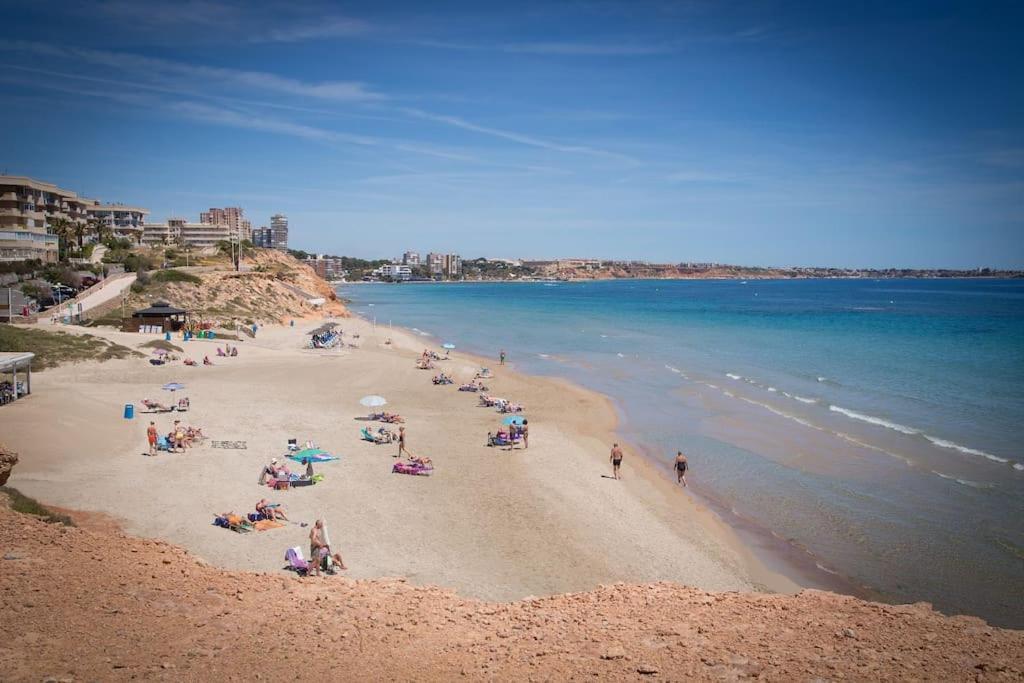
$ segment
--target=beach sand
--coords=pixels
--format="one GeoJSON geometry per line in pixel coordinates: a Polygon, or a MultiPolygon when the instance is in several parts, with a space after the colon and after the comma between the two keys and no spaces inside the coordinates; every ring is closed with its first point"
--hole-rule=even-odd
{"type": "MultiPolygon", "coordinates": [[[[707,590],[796,592],[796,583],[765,568],[716,517],[627,445],[622,481],[613,481],[608,456],[616,424],[615,410],[606,398],[559,380],[527,376],[491,361],[490,392],[525,404],[530,426],[530,449],[485,448],[486,434],[497,429],[502,415],[478,405],[477,395],[430,383],[431,376],[442,369],[468,381],[483,361],[456,351],[433,372],[415,369],[415,360],[426,342],[409,331],[374,329],[366,320],[337,319],[348,342],[357,333],[359,348],[313,350],[301,348],[320,319],[261,329],[256,339],[240,342],[238,358],[216,358],[214,341],[196,340],[184,344],[186,354],[198,360],[209,354],[215,367],[153,366],[139,359],[80,364],[33,375],[33,396],[0,410],[1,440],[22,457],[8,484],[45,502],[69,509],[101,513],[117,520],[128,533],[177,543],[214,565],[232,569],[280,571],[287,547],[308,547],[308,529],[296,525],[242,536],[211,525],[215,512],[250,512],[261,497],[282,503],[293,522],[326,518],[334,548],[342,552],[352,578],[404,577],[414,584],[443,586],[471,598],[506,600],[584,590],[618,581],[641,582],[667,580],[707,590]],[[151,418],[165,434],[177,413],[121,418],[125,403],[177,398],[159,388],[170,380],[184,383],[192,408],[180,418],[201,427],[212,441],[246,441],[245,450],[212,448],[209,441],[185,453],[146,457],[145,429],[151,418]],[[388,397],[387,409],[405,416],[410,451],[434,459],[434,476],[416,477],[390,473],[397,445],[372,445],[358,436],[367,412],[357,401],[369,393],[388,397]],[[260,470],[273,457],[283,457],[288,439],[311,440],[341,460],[316,466],[326,479],[315,486],[280,492],[256,485],[260,470]]],[[[87,330],[133,348],[153,337],[102,330],[87,330]]]]}

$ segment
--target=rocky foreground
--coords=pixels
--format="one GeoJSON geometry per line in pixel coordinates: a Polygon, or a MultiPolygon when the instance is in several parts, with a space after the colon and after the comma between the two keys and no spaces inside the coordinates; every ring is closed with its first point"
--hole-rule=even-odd
{"type": "Polygon", "coordinates": [[[890,607],[814,590],[792,597],[748,594],[714,594],[670,584],[604,586],[591,592],[496,604],[464,599],[439,588],[412,587],[400,580],[354,581],[340,577],[299,579],[285,573],[253,574],[221,571],[166,543],[48,523],[11,511],[0,495],[0,677],[4,680],[116,680],[134,678],[181,680],[323,680],[496,678],[525,680],[583,678],[683,680],[758,677],[774,680],[863,679],[1021,680],[1024,676],[1024,632],[991,628],[977,618],[940,616],[926,604],[890,607]]]}

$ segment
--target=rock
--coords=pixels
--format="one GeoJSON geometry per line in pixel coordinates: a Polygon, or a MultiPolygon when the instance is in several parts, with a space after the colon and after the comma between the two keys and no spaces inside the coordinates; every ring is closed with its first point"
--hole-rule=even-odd
{"type": "Polygon", "coordinates": [[[175,664],[168,662],[165,662],[161,663],[161,668],[164,669],[171,669],[175,668],[175,664]]]}
{"type": "Polygon", "coordinates": [[[0,486],[6,484],[12,470],[19,459],[18,455],[14,452],[6,449],[0,446],[0,486]]]}
{"type": "Polygon", "coordinates": [[[646,664],[642,664],[637,667],[637,672],[643,675],[652,675],[658,673],[658,669],[652,665],[646,664]]]}
{"type": "Polygon", "coordinates": [[[6,553],[3,557],[4,560],[17,560],[24,559],[23,555],[15,553],[6,553]]]}
{"type": "Polygon", "coordinates": [[[605,650],[601,655],[601,659],[606,660],[617,660],[626,658],[626,651],[619,645],[612,645],[605,649],[605,650]]]}
{"type": "Polygon", "coordinates": [[[853,629],[849,628],[844,628],[842,631],[842,635],[847,638],[853,639],[857,639],[857,634],[853,629]]]}

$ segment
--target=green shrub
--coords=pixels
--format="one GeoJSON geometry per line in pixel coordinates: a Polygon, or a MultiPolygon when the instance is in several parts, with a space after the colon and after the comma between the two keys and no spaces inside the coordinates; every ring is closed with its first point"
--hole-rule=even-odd
{"type": "Polygon", "coordinates": [[[16,489],[6,486],[0,487],[0,492],[6,493],[10,501],[11,509],[17,512],[41,517],[45,521],[51,523],[58,523],[67,526],[75,526],[71,518],[66,515],[54,513],[34,499],[26,496],[16,489]]]}
{"type": "Polygon", "coordinates": [[[202,280],[198,276],[178,270],[170,269],[155,272],[150,278],[155,282],[162,282],[166,283],[175,282],[184,282],[192,284],[201,284],[202,280]]]}

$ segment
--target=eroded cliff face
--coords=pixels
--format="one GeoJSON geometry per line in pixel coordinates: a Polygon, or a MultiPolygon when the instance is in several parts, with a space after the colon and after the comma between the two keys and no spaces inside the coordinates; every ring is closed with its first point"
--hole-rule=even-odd
{"type": "Polygon", "coordinates": [[[0,444],[0,486],[5,485],[13,468],[18,461],[18,455],[12,451],[8,450],[0,444]]]}
{"type": "MultiPolygon", "coordinates": [[[[445,589],[409,585],[402,580],[353,580],[341,576],[300,579],[284,572],[258,574],[220,570],[170,544],[49,523],[0,506],[0,633],[0,669],[5,680],[210,680],[293,680],[299,671],[310,680],[484,680],[559,680],[593,678],[604,680],[740,680],[1020,680],[1024,674],[1024,632],[992,628],[976,617],[943,617],[926,604],[894,606],[809,590],[795,596],[708,592],[668,583],[602,586],[592,591],[505,603],[489,603],[463,598],[445,589]]],[[[245,552],[246,539],[224,529],[225,541],[245,552]]],[[[345,556],[352,567],[359,558],[345,556]]]]}

